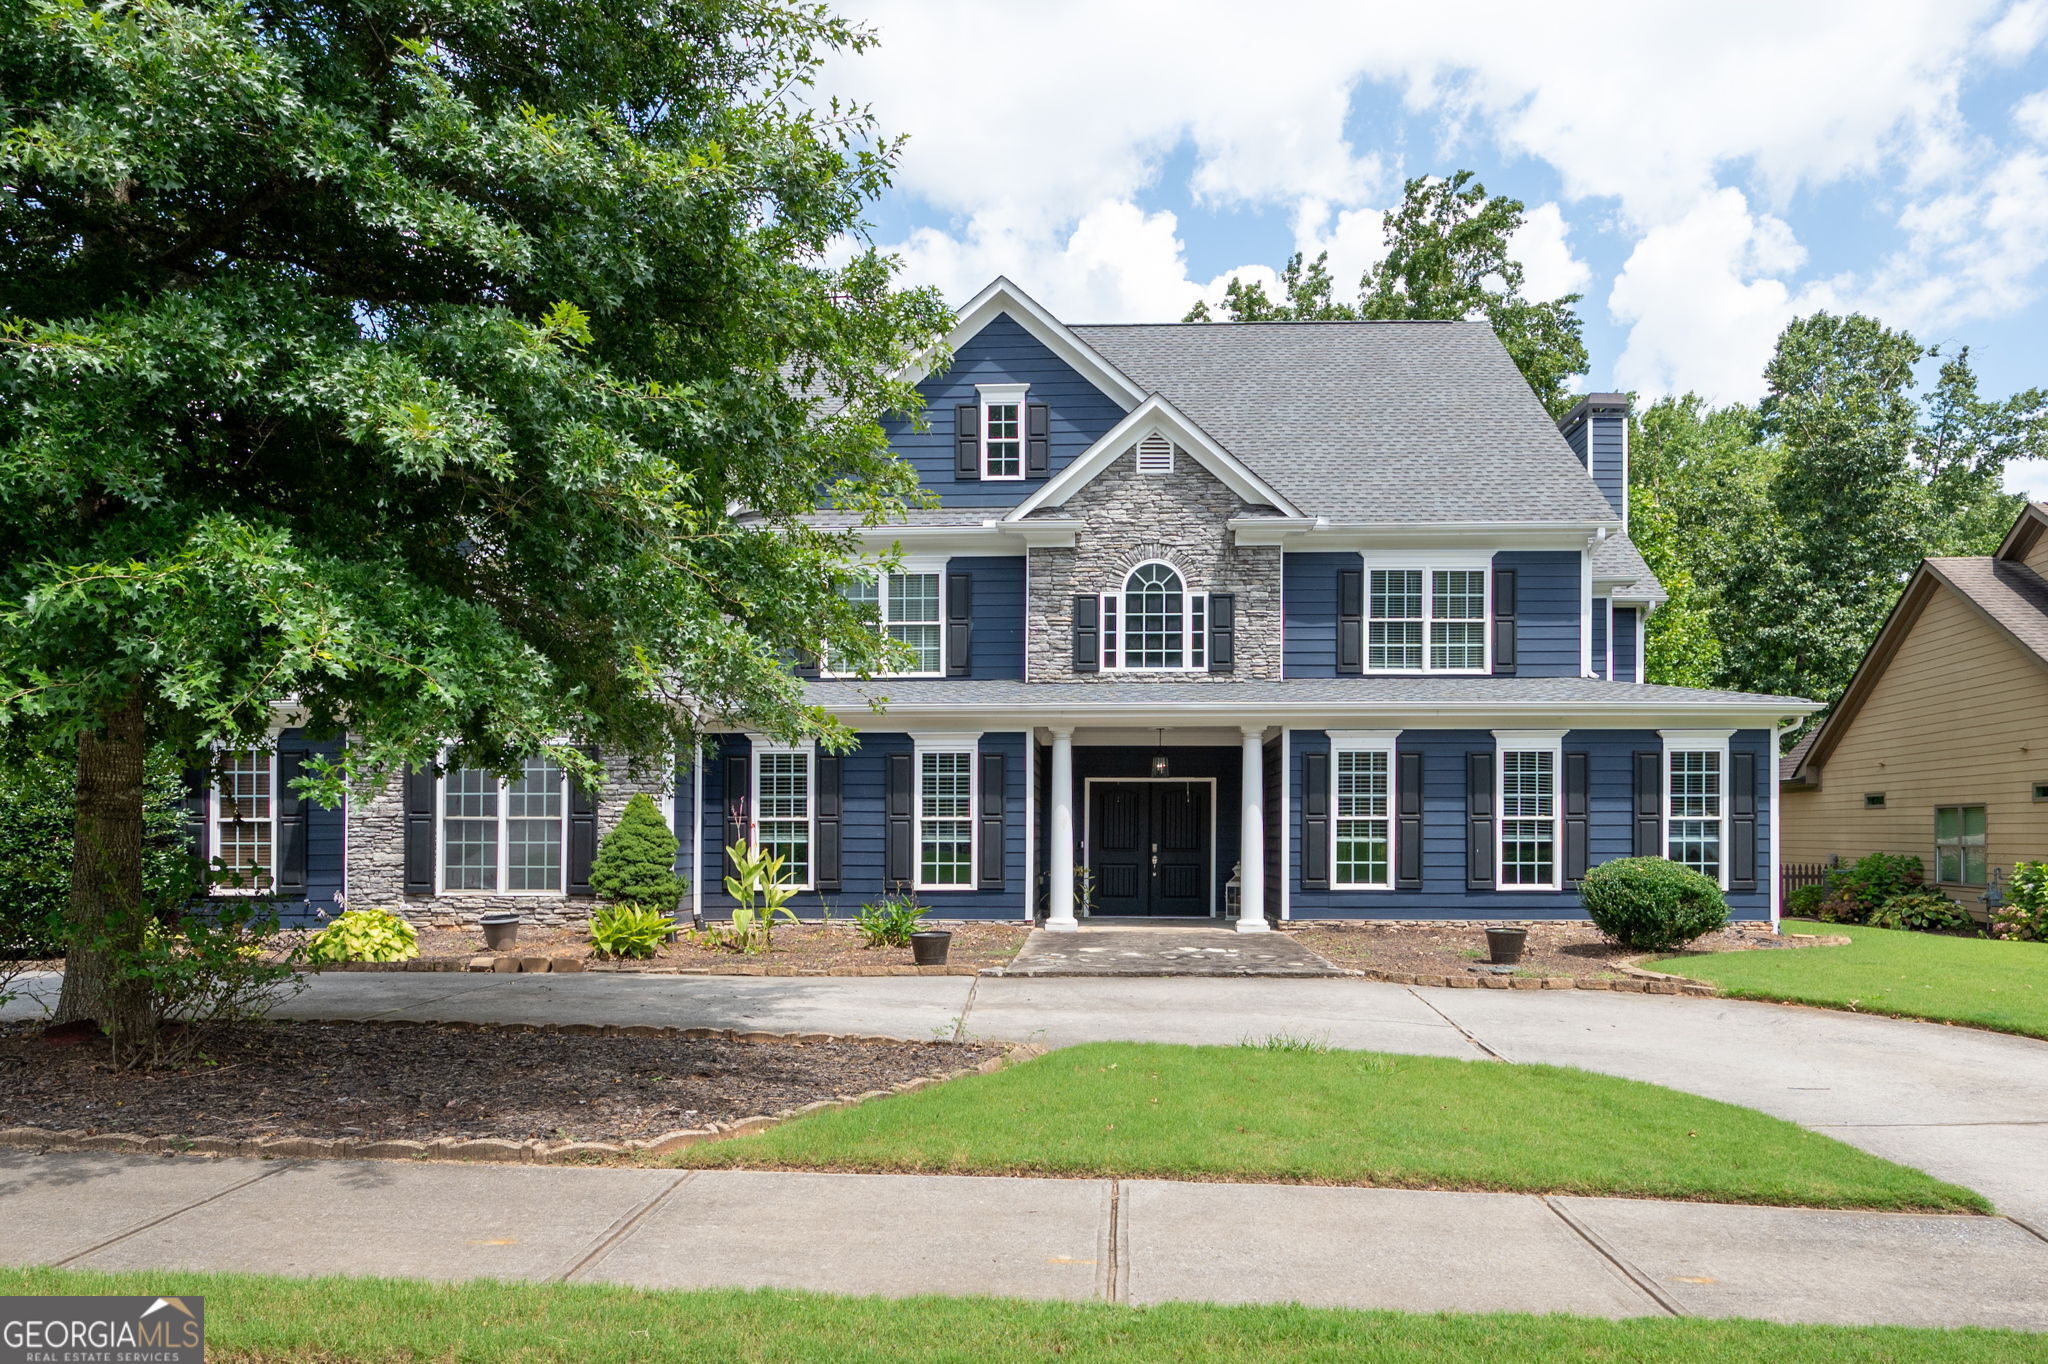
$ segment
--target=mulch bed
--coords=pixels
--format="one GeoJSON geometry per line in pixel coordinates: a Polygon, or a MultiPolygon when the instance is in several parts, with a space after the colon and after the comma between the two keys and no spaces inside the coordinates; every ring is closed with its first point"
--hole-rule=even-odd
{"type": "MultiPolygon", "coordinates": [[[[1285,928],[1312,950],[1342,967],[1419,975],[1460,974],[1487,960],[1485,929],[1468,926],[1319,922],[1285,928]]],[[[1615,945],[1587,923],[1544,923],[1527,925],[1528,937],[1518,974],[1531,977],[1587,979],[1621,979],[1626,975],[1616,967],[1644,955],[1615,945]]],[[[1753,929],[1732,928],[1698,939],[1691,950],[1718,951],[1791,947],[1795,944],[1753,929]]]]}
{"type": "Polygon", "coordinates": [[[110,1067],[103,1042],[53,1047],[34,1024],[0,1026],[0,1126],[251,1139],[279,1135],[365,1140],[468,1138],[613,1141],[639,1139],[891,1087],[921,1077],[949,1074],[1001,1054],[1001,1047],[981,1044],[852,1042],[777,1043],[350,1023],[265,1023],[223,1027],[203,1045],[204,1058],[180,1070],[145,1074],[110,1067]]]}
{"type": "MultiPolygon", "coordinates": [[[[466,963],[478,957],[545,957],[581,959],[606,969],[687,971],[691,973],[833,975],[912,967],[910,948],[865,948],[849,923],[780,925],[774,930],[772,952],[747,956],[683,935],[653,958],[640,961],[603,962],[591,957],[587,932],[580,927],[548,927],[522,923],[516,944],[500,954],[485,949],[480,928],[418,928],[419,959],[466,963]]],[[[948,966],[956,971],[1006,964],[1023,945],[1029,929],[1014,923],[967,922],[936,925],[952,932],[948,966]]]]}

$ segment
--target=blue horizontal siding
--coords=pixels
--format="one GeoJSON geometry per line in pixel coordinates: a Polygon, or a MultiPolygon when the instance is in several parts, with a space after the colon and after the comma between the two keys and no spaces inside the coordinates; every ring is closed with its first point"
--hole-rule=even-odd
{"type": "Polygon", "coordinates": [[[955,407],[978,402],[977,383],[1029,383],[1027,402],[1047,404],[1050,418],[1050,468],[1053,476],[1122,420],[1125,410],[1052,352],[1007,314],[999,315],[956,351],[951,367],[919,384],[930,428],[917,432],[902,418],[883,423],[891,447],[916,467],[921,483],[949,506],[1012,506],[1040,488],[1046,480],[963,482],[954,479],[955,407]]]}
{"type": "Polygon", "coordinates": [[[972,606],[973,632],[970,653],[970,678],[976,680],[1021,680],[1024,676],[1025,644],[1025,560],[1023,556],[954,557],[947,564],[948,574],[968,574],[972,579],[972,606]]]}
{"type": "Polygon", "coordinates": [[[1579,676],[1581,672],[1579,633],[1581,619],[1582,555],[1576,551],[1502,551],[1493,556],[1495,570],[1513,569],[1516,573],[1518,676],[1579,676]]]}
{"type": "Polygon", "coordinates": [[[1283,677],[1331,677],[1336,675],[1337,624],[1338,609],[1337,592],[1338,575],[1342,569],[1361,569],[1362,556],[1348,552],[1287,553],[1283,557],[1283,677]]]}
{"type": "Polygon", "coordinates": [[[1626,479],[1625,454],[1625,415],[1618,411],[1591,414],[1584,425],[1590,434],[1593,480],[1618,515],[1624,515],[1626,479]]]}
{"type": "MultiPolygon", "coordinates": [[[[1423,884],[1421,890],[1311,891],[1301,885],[1303,755],[1330,751],[1325,732],[1296,730],[1291,734],[1289,850],[1292,918],[1459,918],[1582,919],[1585,913],[1575,893],[1466,889],[1466,753],[1496,750],[1491,731],[1406,731],[1397,738],[1397,751],[1423,755],[1423,884]]],[[[1662,750],[1662,740],[1654,730],[1588,730],[1569,731],[1563,742],[1564,751],[1588,753],[1590,788],[1589,855],[1595,864],[1633,853],[1633,754],[1639,750],[1662,750]]],[[[1766,777],[1769,730],[1739,731],[1730,748],[1758,753],[1758,890],[1728,893],[1732,916],[1751,919],[1768,917],[1768,802],[1774,794],[1766,777]]]]}
{"type": "Polygon", "coordinates": [[[1632,682],[1640,680],[1638,672],[1636,608],[1617,608],[1614,612],[1614,639],[1613,644],[1614,680],[1632,682]]]}
{"type": "Polygon", "coordinates": [[[1595,675],[1604,678],[1608,676],[1607,650],[1608,646],[1607,634],[1608,602],[1603,598],[1595,598],[1590,618],[1592,630],[1591,641],[1591,657],[1595,675]]]}

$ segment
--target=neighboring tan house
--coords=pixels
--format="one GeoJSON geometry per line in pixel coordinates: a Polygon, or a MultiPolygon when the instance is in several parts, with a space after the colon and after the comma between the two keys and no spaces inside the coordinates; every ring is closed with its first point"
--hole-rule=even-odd
{"type": "Polygon", "coordinates": [[[1916,571],[1832,714],[1781,764],[1784,858],[1792,864],[1847,860],[1875,851],[1918,854],[1941,889],[1980,914],[1989,872],[2009,877],[2013,862],[2048,857],[2048,577],[2048,504],[2029,504],[1994,556],[1926,559],[1916,571]]]}

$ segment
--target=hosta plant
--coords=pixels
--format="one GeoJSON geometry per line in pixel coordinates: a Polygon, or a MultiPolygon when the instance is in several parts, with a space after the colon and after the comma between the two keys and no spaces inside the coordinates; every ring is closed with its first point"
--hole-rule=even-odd
{"type": "Polygon", "coordinates": [[[667,937],[676,930],[674,921],[659,910],[631,904],[604,907],[591,917],[589,932],[593,950],[598,957],[644,959],[656,956],[667,937]]]}
{"type": "Polygon", "coordinates": [[[316,963],[356,962],[393,962],[412,959],[418,955],[416,931],[408,921],[394,912],[380,909],[354,909],[346,911],[313,936],[307,946],[307,960],[316,963]]]}

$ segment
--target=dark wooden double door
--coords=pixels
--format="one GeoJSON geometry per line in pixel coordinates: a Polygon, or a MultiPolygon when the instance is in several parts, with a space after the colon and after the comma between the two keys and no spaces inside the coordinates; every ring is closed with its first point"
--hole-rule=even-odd
{"type": "Polygon", "coordinates": [[[1212,914],[1211,786],[1208,782],[1159,780],[1155,781],[1096,781],[1089,784],[1088,856],[1095,884],[1093,913],[1098,916],[1202,917],[1212,914]]]}

